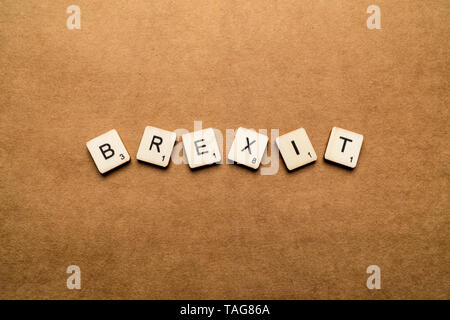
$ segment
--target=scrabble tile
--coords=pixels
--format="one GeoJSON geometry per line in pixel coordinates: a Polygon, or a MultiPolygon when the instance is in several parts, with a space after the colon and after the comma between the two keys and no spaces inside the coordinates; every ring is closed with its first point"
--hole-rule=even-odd
{"type": "Polygon", "coordinates": [[[182,135],[183,146],[190,168],[195,168],[212,164],[217,163],[221,161],[221,157],[220,150],[218,146],[214,131],[212,128],[209,128],[182,135]]]}
{"type": "Polygon", "coordinates": [[[351,168],[355,168],[357,164],[359,156],[363,141],[363,135],[356,133],[343,129],[337,127],[333,127],[331,132],[325,154],[325,159],[351,168]]]}
{"type": "Polygon", "coordinates": [[[254,169],[257,169],[259,166],[268,142],[268,137],[253,130],[240,127],[237,131],[233,142],[227,158],[235,162],[254,169]]]}
{"type": "Polygon", "coordinates": [[[147,126],[144,131],[137,154],[137,159],[141,161],[149,163],[163,167],[167,167],[170,159],[176,138],[176,133],[150,126],[147,126]]]}
{"type": "Polygon", "coordinates": [[[312,145],[304,128],[299,129],[295,130],[276,138],[276,143],[279,149],[288,170],[293,170],[317,160],[317,156],[312,145]]]}
{"type": "Polygon", "coordinates": [[[120,137],[115,129],[113,129],[87,142],[86,145],[99,171],[103,174],[116,168],[130,161],[130,157],[120,137]]]}

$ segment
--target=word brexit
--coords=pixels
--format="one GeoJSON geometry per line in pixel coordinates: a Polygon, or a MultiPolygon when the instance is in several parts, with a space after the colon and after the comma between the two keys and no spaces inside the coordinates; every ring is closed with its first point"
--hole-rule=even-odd
{"type": "MultiPolygon", "coordinates": [[[[182,135],[183,149],[191,169],[221,163],[222,157],[213,128],[209,128],[188,133],[182,135]]],[[[117,131],[113,129],[87,142],[87,147],[100,173],[104,174],[130,161],[130,157],[117,131]]],[[[227,157],[230,161],[255,170],[259,168],[263,156],[269,139],[266,135],[259,133],[254,130],[240,127],[237,130],[227,157]]],[[[140,161],[163,167],[167,167],[169,163],[176,139],[176,133],[150,126],[146,126],[142,137],[136,157],[140,161]]],[[[304,128],[300,128],[276,138],[276,144],[289,171],[302,167],[317,160],[317,155],[304,128]]],[[[329,161],[351,168],[356,168],[363,140],[363,135],[336,127],[332,127],[324,158],[329,161]]]]}

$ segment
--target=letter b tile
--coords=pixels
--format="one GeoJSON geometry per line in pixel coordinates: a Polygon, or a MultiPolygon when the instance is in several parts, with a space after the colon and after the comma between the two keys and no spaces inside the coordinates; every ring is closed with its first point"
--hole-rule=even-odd
{"type": "Polygon", "coordinates": [[[113,129],[87,142],[86,145],[99,171],[103,174],[116,168],[130,161],[130,157],[120,137],[115,129],[113,129]]]}
{"type": "Polygon", "coordinates": [[[325,154],[325,159],[351,168],[355,168],[357,164],[359,156],[363,141],[363,135],[356,133],[343,129],[337,127],[333,127],[331,132],[325,154]]]}
{"type": "Polygon", "coordinates": [[[211,127],[207,129],[201,130],[189,133],[182,135],[183,145],[184,149],[190,168],[195,168],[212,164],[217,163],[221,161],[221,156],[220,152],[215,135],[214,131],[211,127]]]}

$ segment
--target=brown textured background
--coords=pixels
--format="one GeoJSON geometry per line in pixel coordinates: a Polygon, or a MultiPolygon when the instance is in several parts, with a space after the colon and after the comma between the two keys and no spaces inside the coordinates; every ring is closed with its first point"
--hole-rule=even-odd
{"type": "Polygon", "coordinates": [[[1,102],[0,285],[0,298],[256,298],[295,299],[312,298],[449,298],[450,287],[449,182],[449,67],[450,1],[273,1],[183,1],[24,1],[2,0],[0,15],[1,102]],[[192,172],[187,165],[170,165],[166,171],[138,163],[134,158],[146,124],[169,130],[184,128],[193,130],[193,120],[203,120],[203,128],[277,128],[281,134],[305,126],[319,158],[316,164],[289,174],[282,163],[277,175],[267,176],[234,165],[222,165],[192,172]],[[133,159],[130,164],[105,177],[99,175],[84,142],[113,128],[117,129],[133,159]],[[365,139],[358,167],[352,172],[322,161],[331,127],[338,126],[363,134],[365,139]],[[82,291],[67,290],[65,269],[72,263],[82,267],[82,291]],[[375,263],[382,269],[382,290],[372,292],[366,288],[366,268],[375,263]],[[75,3],[81,7],[82,30],[66,29],[66,7],[75,3]],[[382,30],[368,30],[366,8],[374,3],[381,7],[382,30]]]}

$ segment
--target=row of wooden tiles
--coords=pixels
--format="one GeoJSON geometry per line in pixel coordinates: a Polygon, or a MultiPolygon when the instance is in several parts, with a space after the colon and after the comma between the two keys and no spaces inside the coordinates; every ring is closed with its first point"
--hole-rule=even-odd
{"type": "MultiPolygon", "coordinates": [[[[104,174],[130,161],[130,157],[117,131],[113,129],[87,142],[87,147],[100,173],[104,174]]],[[[221,162],[221,154],[213,128],[209,128],[182,135],[183,146],[190,168],[196,168],[221,162]]],[[[151,126],[147,126],[142,137],[136,158],[141,161],[164,167],[168,166],[169,162],[176,139],[176,133],[151,126]]],[[[256,170],[259,167],[269,139],[266,135],[259,133],[254,130],[240,127],[237,131],[228,155],[228,159],[242,165],[256,170]]],[[[288,170],[293,170],[317,160],[317,155],[304,128],[300,128],[276,138],[276,143],[288,170]]],[[[356,168],[363,140],[363,135],[337,127],[333,127],[330,135],[325,154],[325,159],[350,168],[356,168]]]]}

